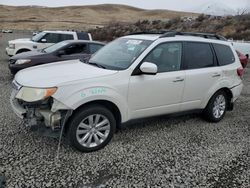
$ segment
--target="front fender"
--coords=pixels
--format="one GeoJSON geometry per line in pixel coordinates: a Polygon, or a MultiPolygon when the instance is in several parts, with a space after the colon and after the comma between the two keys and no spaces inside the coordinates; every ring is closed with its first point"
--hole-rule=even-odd
{"type": "Polygon", "coordinates": [[[108,101],[116,105],[119,110],[121,114],[121,118],[122,122],[123,122],[127,121],[128,117],[127,116],[127,111],[128,107],[126,104],[126,95],[121,95],[120,93],[113,89],[108,87],[102,87],[104,86],[100,87],[91,87],[75,92],[66,98],[61,99],[54,96],[54,98],[70,108],[74,110],[87,103],[95,101],[100,100],[108,101]]]}

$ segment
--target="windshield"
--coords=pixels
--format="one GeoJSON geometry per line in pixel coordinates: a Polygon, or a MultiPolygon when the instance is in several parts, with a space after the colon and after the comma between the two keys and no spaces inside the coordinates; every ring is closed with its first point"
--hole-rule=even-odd
{"type": "Polygon", "coordinates": [[[69,43],[70,42],[64,41],[57,43],[48,47],[44,49],[43,48],[43,52],[47,53],[51,53],[56,51],[69,43]]]}
{"type": "Polygon", "coordinates": [[[98,64],[108,69],[117,70],[124,70],[128,68],[133,62],[152,42],[152,41],[138,39],[120,38],[110,43],[101,49],[95,54],[94,54],[88,62],[98,64]]]}
{"type": "Polygon", "coordinates": [[[32,41],[37,42],[46,34],[45,32],[41,32],[32,37],[32,41]]]}

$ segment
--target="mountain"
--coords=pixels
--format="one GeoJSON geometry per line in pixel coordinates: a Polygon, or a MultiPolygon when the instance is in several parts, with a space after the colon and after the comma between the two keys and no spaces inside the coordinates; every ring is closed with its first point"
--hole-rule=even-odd
{"type": "Polygon", "coordinates": [[[194,12],[201,13],[209,15],[223,16],[230,15],[234,15],[238,12],[237,11],[226,4],[222,2],[216,1],[217,2],[213,1],[214,2],[209,2],[202,5],[193,9],[192,11],[194,12]]]}
{"type": "Polygon", "coordinates": [[[174,11],[166,10],[147,10],[124,5],[104,4],[99,5],[83,6],[74,6],[51,8],[47,7],[21,6],[23,7],[8,6],[0,5],[0,22],[2,28],[17,29],[44,30],[43,29],[79,29],[83,30],[89,28],[102,27],[112,22],[129,23],[133,23],[139,20],[165,20],[177,17],[186,16],[197,16],[197,14],[191,13],[174,11]]]}

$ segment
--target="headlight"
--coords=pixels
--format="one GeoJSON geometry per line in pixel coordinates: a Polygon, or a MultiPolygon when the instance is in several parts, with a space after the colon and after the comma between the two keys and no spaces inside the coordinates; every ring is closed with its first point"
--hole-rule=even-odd
{"type": "Polygon", "coordinates": [[[15,64],[21,64],[30,63],[32,61],[29,59],[20,59],[18,60],[17,60],[15,64]]]}
{"type": "Polygon", "coordinates": [[[38,88],[22,87],[17,94],[16,97],[17,98],[27,102],[34,102],[38,101],[43,100],[51,96],[55,93],[57,89],[56,87],[50,88],[38,88]]]}
{"type": "Polygon", "coordinates": [[[9,44],[9,48],[15,49],[15,44],[9,44]]]}

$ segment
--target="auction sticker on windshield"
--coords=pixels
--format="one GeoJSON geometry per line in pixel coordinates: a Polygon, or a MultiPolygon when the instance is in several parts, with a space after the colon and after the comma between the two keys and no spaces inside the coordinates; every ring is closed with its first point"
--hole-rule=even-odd
{"type": "Polygon", "coordinates": [[[144,41],[138,40],[129,40],[125,43],[133,45],[138,45],[142,43],[144,41]]]}

